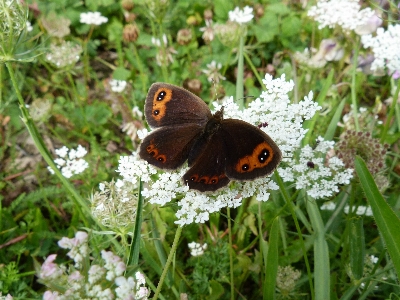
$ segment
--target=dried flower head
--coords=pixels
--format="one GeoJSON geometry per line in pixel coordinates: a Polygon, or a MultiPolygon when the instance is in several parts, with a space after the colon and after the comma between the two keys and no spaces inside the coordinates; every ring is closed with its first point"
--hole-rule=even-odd
{"type": "Polygon", "coordinates": [[[177,34],[177,40],[178,44],[182,45],[186,45],[190,44],[190,43],[192,39],[192,32],[190,29],[184,28],[186,29],[180,29],[177,34]]]}
{"type": "Polygon", "coordinates": [[[41,19],[43,27],[45,28],[49,35],[54,37],[61,38],[62,38],[70,34],[70,29],[69,27],[71,23],[71,21],[67,18],[61,15],[58,15],[53,11],[46,16],[41,19]]]}
{"type": "Polygon", "coordinates": [[[246,35],[247,30],[246,27],[240,25],[239,23],[235,22],[228,21],[227,23],[223,24],[215,24],[214,29],[215,33],[223,45],[230,47],[233,47],[238,45],[240,37],[246,35]]]}
{"type": "Polygon", "coordinates": [[[210,82],[220,83],[220,80],[225,80],[225,77],[220,73],[221,67],[222,69],[222,64],[217,62],[213,60],[211,63],[207,64],[207,69],[203,69],[202,72],[207,75],[207,80],[210,82]]]}
{"type": "Polygon", "coordinates": [[[203,32],[203,33],[202,37],[205,43],[208,44],[214,39],[214,28],[213,23],[211,19],[205,19],[205,22],[206,26],[199,29],[203,32]]]}
{"type": "Polygon", "coordinates": [[[338,156],[344,163],[347,168],[354,168],[356,154],[362,157],[365,162],[371,174],[375,174],[381,171],[385,168],[385,157],[389,144],[382,145],[378,139],[371,138],[371,132],[358,132],[351,130],[347,130],[340,137],[340,141],[336,145],[336,151],[338,156]]]}
{"type": "Polygon", "coordinates": [[[123,31],[123,40],[128,43],[129,42],[135,42],[137,39],[139,35],[139,29],[136,24],[128,24],[124,26],[123,31]]]}
{"type": "Polygon", "coordinates": [[[301,271],[294,269],[291,265],[283,267],[279,266],[278,265],[278,269],[276,281],[277,287],[282,295],[282,296],[286,297],[291,293],[293,292],[297,281],[301,276],[301,271]]]}
{"type": "Polygon", "coordinates": [[[59,44],[52,43],[50,46],[50,51],[46,55],[46,60],[48,61],[58,68],[61,68],[74,65],[80,58],[80,55],[82,51],[82,47],[69,41],[63,41],[59,44]]]}
{"type": "Polygon", "coordinates": [[[131,183],[122,185],[120,181],[115,182],[113,180],[110,182],[104,182],[99,185],[99,191],[90,197],[92,215],[101,222],[105,226],[115,231],[120,231],[134,224],[136,216],[137,206],[138,201],[137,186],[131,183]]]}

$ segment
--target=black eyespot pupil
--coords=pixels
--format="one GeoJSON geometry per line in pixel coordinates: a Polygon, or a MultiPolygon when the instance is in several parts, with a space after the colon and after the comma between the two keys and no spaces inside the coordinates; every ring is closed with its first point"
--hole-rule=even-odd
{"type": "Polygon", "coordinates": [[[242,171],[243,170],[245,171],[249,169],[249,165],[248,164],[244,164],[242,167],[242,171]]]}
{"type": "Polygon", "coordinates": [[[201,179],[200,182],[201,183],[205,183],[207,181],[205,179],[201,179]]]}
{"type": "Polygon", "coordinates": [[[159,93],[157,99],[158,101],[162,101],[166,95],[167,94],[163,91],[159,93]]]}
{"type": "Polygon", "coordinates": [[[158,110],[154,110],[153,114],[156,115],[157,115],[161,112],[158,110]]]}
{"type": "Polygon", "coordinates": [[[263,151],[258,155],[258,159],[260,163],[264,163],[268,158],[270,154],[270,153],[267,149],[263,149],[263,151]]]}
{"type": "Polygon", "coordinates": [[[164,159],[160,157],[159,159],[158,157],[158,161],[164,161],[164,159]]]}
{"type": "Polygon", "coordinates": [[[214,184],[216,183],[216,180],[214,179],[210,182],[214,184]]]}
{"type": "Polygon", "coordinates": [[[195,181],[196,180],[196,176],[195,178],[194,176],[190,178],[191,181],[195,181]]]}

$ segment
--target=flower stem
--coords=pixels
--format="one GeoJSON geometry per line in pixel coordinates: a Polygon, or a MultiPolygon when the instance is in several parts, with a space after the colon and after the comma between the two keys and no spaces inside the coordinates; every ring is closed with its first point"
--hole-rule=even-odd
{"type": "Polygon", "coordinates": [[[28,110],[27,110],[16,80],[13,68],[10,62],[6,62],[5,64],[7,68],[17,97],[20,104],[20,108],[22,115],[22,119],[26,126],[37,148],[44,159],[47,163],[53,170],[55,174],[59,179],[68,192],[72,195],[72,197],[77,203],[76,207],[81,215],[86,227],[90,227],[87,218],[84,216],[91,216],[91,214],[87,204],[81,196],[77,192],[70,182],[62,175],[60,171],[55,164],[47,148],[34,123],[33,122],[28,110]]]}
{"type": "Polygon", "coordinates": [[[229,245],[230,245],[229,249],[230,267],[230,277],[231,285],[230,283],[231,289],[231,299],[233,300],[235,299],[234,294],[234,277],[233,260],[233,256],[232,237],[232,229],[231,222],[230,209],[231,208],[227,207],[227,215],[228,223],[229,235],[228,233],[229,241],[229,245]]]}
{"type": "Polygon", "coordinates": [[[358,119],[358,109],[356,96],[356,79],[358,60],[359,42],[358,40],[354,48],[353,59],[352,81],[351,86],[351,93],[352,105],[354,122],[356,129],[356,131],[360,131],[360,129],[358,119]]]}
{"type": "Polygon", "coordinates": [[[243,89],[244,65],[244,38],[242,35],[240,38],[238,56],[238,67],[236,85],[236,101],[239,106],[240,110],[244,108],[244,101],[243,96],[244,92],[243,89]]]}
{"type": "Polygon", "coordinates": [[[160,294],[163,283],[168,272],[169,267],[175,254],[183,228],[182,226],[179,226],[176,232],[173,244],[167,260],[164,266],[164,269],[161,275],[153,300],[156,300],[160,294]]]}
{"type": "Polygon", "coordinates": [[[307,252],[305,248],[305,245],[304,240],[300,226],[294,209],[293,204],[288,194],[285,186],[284,186],[282,178],[279,175],[277,171],[274,172],[274,173],[283,198],[284,198],[288,206],[295,224],[301,243],[302,250],[306,267],[309,281],[311,298],[313,300],[315,299],[314,291],[314,287],[313,283],[311,270],[309,262],[307,256],[307,252]]]}

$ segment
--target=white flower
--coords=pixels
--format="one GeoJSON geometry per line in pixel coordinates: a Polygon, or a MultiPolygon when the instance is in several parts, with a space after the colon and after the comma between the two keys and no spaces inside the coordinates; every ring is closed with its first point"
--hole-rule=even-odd
{"type": "Polygon", "coordinates": [[[86,13],[81,13],[80,16],[80,22],[84,24],[93,25],[100,25],[107,22],[108,20],[109,19],[105,17],[100,14],[100,12],[88,12],[86,13]]]}
{"type": "Polygon", "coordinates": [[[253,12],[253,8],[249,7],[250,6],[245,6],[242,11],[239,7],[236,7],[233,11],[229,11],[229,20],[233,22],[238,22],[236,23],[244,24],[250,22],[254,17],[253,12]]]}
{"type": "Polygon", "coordinates": [[[371,69],[373,71],[381,69],[387,68],[390,74],[394,73],[400,69],[400,24],[394,25],[389,25],[386,31],[382,28],[378,28],[375,36],[370,35],[372,34],[362,36],[361,39],[362,45],[366,48],[370,47],[374,53],[375,59],[372,64],[371,69]]]}
{"type": "MultiPolygon", "coordinates": [[[[361,205],[359,206],[358,206],[356,211],[356,215],[358,215],[363,216],[361,215],[369,216],[373,216],[372,210],[371,207],[367,206],[363,206],[361,205]]],[[[347,204],[344,208],[344,212],[347,214],[349,214],[350,210],[350,206],[348,205],[347,204]]]]}
{"type": "Polygon", "coordinates": [[[343,163],[338,157],[331,157],[327,163],[325,157],[329,150],[333,148],[334,142],[325,141],[320,137],[317,145],[314,149],[307,145],[302,148],[298,160],[294,159],[286,168],[279,168],[279,172],[284,181],[295,181],[296,189],[304,189],[307,193],[307,194],[315,199],[318,199],[332,196],[335,193],[339,192],[338,186],[342,184],[348,184],[350,179],[352,178],[352,170],[345,168],[343,163]]]}
{"type": "Polygon", "coordinates": [[[89,251],[87,242],[88,238],[88,234],[85,232],[79,231],[75,234],[75,238],[71,238],[71,239],[64,237],[58,242],[59,247],[65,249],[70,249],[70,250],[67,254],[70,258],[74,260],[75,264],[76,267],[80,267],[82,263],[84,258],[88,255],[89,251]]]}
{"type": "Polygon", "coordinates": [[[192,242],[188,244],[189,249],[192,256],[200,256],[204,254],[204,252],[207,248],[207,243],[206,243],[202,245],[200,243],[192,242]]]}
{"type": "Polygon", "coordinates": [[[33,28],[30,21],[26,21],[26,29],[29,33],[30,32],[34,29],[33,28]]]}
{"type": "Polygon", "coordinates": [[[335,209],[336,208],[336,204],[334,202],[330,201],[323,203],[323,205],[319,208],[322,210],[329,210],[331,211],[335,209]]]}
{"type": "MultiPolygon", "coordinates": [[[[83,147],[80,144],[75,151],[75,149],[69,149],[64,146],[60,149],[56,149],[55,152],[61,158],[53,159],[59,170],[61,171],[62,175],[68,178],[72,177],[74,175],[82,173],[86,169],[88,168],[89,164],[82,158],[87,154],[87,150],[83,147]]],[[[54,171],[48,166],[49,173],[54,174],[54,171]]]]}
{"type": "Polygon", "coordinates": [[[68,66],[74,65],[80,58],[80,54],[82,51],[82,47],[69,41],[62,41],[59,43],[52,43],[50,46],[50,51],[46,55],[46,60],[48,61],[58,68],[62,68],[68,66]]]}
{"type": "Polygon", "coordinates": [[[112,79],[110,82],[111,90],[114,92],[120,93],[121,92],[124,90],[127,84],[127,82],[122,80],[118,80],[112,79]]]}
{"type": "Polygon", "coordinates": [[[221,63],[215,63],[217,62],[213,60],[210,64],[207,64],[207,69],[203,69],[202,72],[206,74],[209,82],[214,82],[218,83],[221,80],[225,80],[225,77],[220,74],[220,71],[222,67],[221,63]]]}
{"type": "Polygon", "coordinates": [[[319,0],[316,5],[311,7],[308,12],[308,15],[320,23],[318,27],[320,29],[327,27],[332,28],[336,26],[342,27],[344,31],[350,31],[365,25],[368,23],[375,13],[371,8],[367,8],[360,10],[361,8],[358,0],[319,0]]]}

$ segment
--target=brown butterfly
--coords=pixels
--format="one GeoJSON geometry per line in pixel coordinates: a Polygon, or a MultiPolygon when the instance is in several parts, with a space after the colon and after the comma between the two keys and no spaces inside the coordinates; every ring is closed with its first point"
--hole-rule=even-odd
{"type": "Polygon", "coordinates": [[[268,175],[274,171],[280,162],[282,157],[281,151],[272,139],[260,129],[246,122],[235,119],[223,119],[223,108],[212,115],[210,110],[204,101],[185,89],[166,83],[155,83],[150,87],[145,104],[145,115],[149,126],[156,129],[147,136],[141,143],[139,153],[140,157],[156,167],[163,169],[177,169],[187,160],[190,168],[183,177],[184,183],[188,184],[189,188],[198,190],[202,192],[213,191],[225,186],[232,180],[250,180],[268,175]]]}

